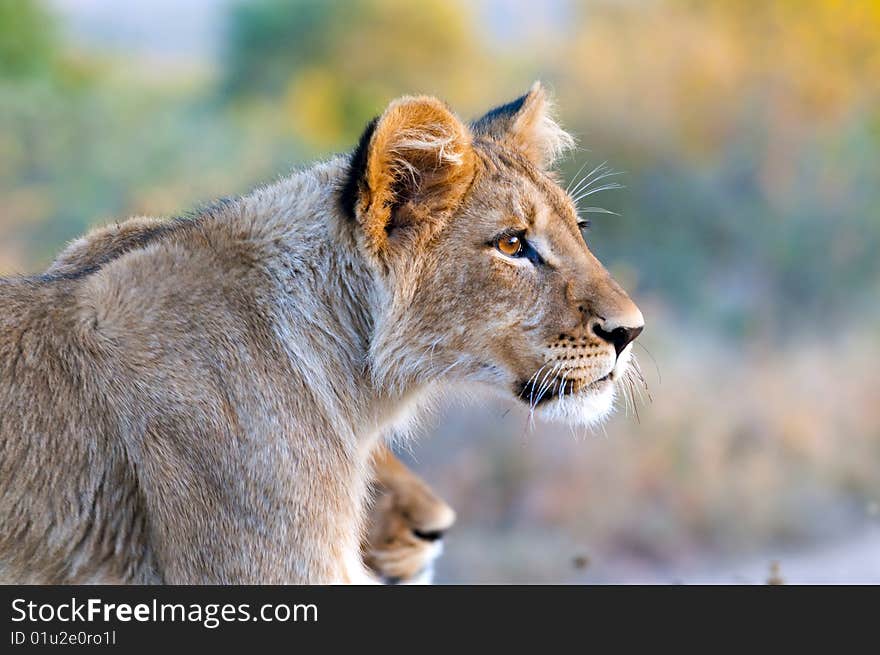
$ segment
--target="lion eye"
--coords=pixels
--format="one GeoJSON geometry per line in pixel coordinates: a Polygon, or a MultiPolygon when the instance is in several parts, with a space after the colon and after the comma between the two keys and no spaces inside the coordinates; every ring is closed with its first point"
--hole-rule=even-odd
{"type": "Polygon", "coordinates": [[[580,219],[578,222],[578,227],[582,237],[586,243],[587,240],[587,234],[589,233],[591,226],[591,221],[588,219],[580,219]]]}
{"type": "Polygon", "coordinates": [[[496,241],[495,246],[497,250],[506,255],[512,257],[517,257],[523,255],[523,243],[521,237],[514,235],[509,235],[500,238],[496,241]]]}

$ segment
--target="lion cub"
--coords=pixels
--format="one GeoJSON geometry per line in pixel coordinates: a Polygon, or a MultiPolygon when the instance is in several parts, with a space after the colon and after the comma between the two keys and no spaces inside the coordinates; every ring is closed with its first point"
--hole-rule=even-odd
{"type": "Polygon", "coordinates": [[[446,391],[479,386],[526,405],[539,417],[588,426],[610,413],[619,382],[630,371],[631,343],[644,327],[640,311],[591,253],[580,232],[576,207],[552,173],[553,162],[573,141],[550,117],[545,91],[537,84],[527,94],[468,124],[433,97],[406,97],[396,100],[368,126],[353,152],[313,166],[237,199],[223,201],[193,217],[154,224],[151,218],[130,246],[79,271],[57,267],[40,276],[0,279],[0,579],[13,582],[328,583],[371,581],[359,552],[375,449],[390,432],[403,432],[422,407],[446,391]]]}

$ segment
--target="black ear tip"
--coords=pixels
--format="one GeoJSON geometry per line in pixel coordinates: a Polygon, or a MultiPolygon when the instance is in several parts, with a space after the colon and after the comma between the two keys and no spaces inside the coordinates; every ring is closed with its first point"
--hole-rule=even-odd
{"type": "Polygon", "coordinates": [[[344,214],[350,218],[354,219],[356,215],[355,210],[358,199],[360,184],[366,173],[369,145],[378,123],[380,117],[376,116],[370,121],[359,139],[357,146],[352,154],[339,199],[341,208],[344,214]]]}
{"type": "Polygon", "coordinates": [[[491,110],[472,124],[472,129],[478,133],[491,134],[493,126],[497,126],[501,122],[505,122],[509,121],[520,112],[524,105],[530,94],[528,93],[512,101],[491,110]]]}
{"type": "Polygon", "coordinates": [[[517,114],[522,111],[525,105],[530,102],[539,102],[547,96],[546,88],[540,80],[535,80],[527,92],[514,100],[491,110],[479,119],[473,122],[471,126],[474,131],[479,134],[490,135],[494,133],[502,133],[509,128],[517,114]]]}

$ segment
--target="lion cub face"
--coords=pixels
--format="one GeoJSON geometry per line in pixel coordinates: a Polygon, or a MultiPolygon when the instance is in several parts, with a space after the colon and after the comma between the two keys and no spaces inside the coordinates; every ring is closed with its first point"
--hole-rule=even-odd
{"type": "Polygon", "coordinates": [[[549,171],[554,158],[572,141],[549,117],[544,90],[536,84],[527,95],[490,113],[467,127],[439,102],[429,98],[406,98],[393,103],[364,136],[354,159],[348,189],[352,213],[363,227],[363,243],[389,286],[388,314],[378,327],[374,355],[387,376],[449,377],[481,382],[527,404],[546,417],[586,426],[605,415],[611,408],[617,383],[628,371],[632,341],[643,329],[641,312],[590,251],[582,235],[574,203],[549,171]]]}

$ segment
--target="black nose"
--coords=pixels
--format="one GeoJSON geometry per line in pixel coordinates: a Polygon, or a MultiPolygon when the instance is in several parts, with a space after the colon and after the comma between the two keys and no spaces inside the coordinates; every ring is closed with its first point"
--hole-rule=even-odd
{"type": "Polygon", "coordinates": [[[594,333],[601,338],[613,345],[618,356],[628,344],[632,342],[643,330],[643,326],[633,328],[623,327],[618,327],[610,331],[606,331],[597,323],[593,329],[594,333]]]}
{"type": "Polygon", "coordinates": [[[441,530],[427,531],[423,531],[416,529],[412,529],[413,534],[420,539],[431,542],[436,541],[442,539],[444,532],[441,530]]]}

